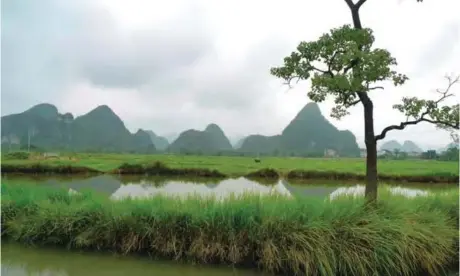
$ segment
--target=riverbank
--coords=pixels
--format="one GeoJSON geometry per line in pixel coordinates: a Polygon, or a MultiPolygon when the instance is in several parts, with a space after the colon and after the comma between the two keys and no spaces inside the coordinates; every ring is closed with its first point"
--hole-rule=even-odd
{"type": "Polygon", "coordinates": [[[312,198],[307,200],[295,200],[278,197],[263,197],[252,196],[220,202],[195,198],[179,200],[173,198],[157,197],[151,199],[114,201],[88,193],[69,195],[68,191],[35,186],[2,184],[2,237],[20,243],[116,252],[123,254],[142,254],[165,258],[206,263],[231,264],[237,266],[259,268],[272,273],[292,274],[347,275],[442,275],[442,270],[458,260],[458,220],[459,216],[458,189],[453,189],[446,194],[410,199],[389,195],[382,186],[378,207],[364,208],[364,200],[339,199],[331,202],[312,198]]]}
{"type": "MultiPolygon", "coordinates": [[[[174,177],[222,178],[238,177],[242,176],[252,179],[262,179],[276,181],[281,177],[291,180],[298,180],[319,179],[351,181],[349,180],[365,181],[365,175],[361,173],[335,171],[331,170],[302,170],[298,169],[290,170],[282,170],[271,168],[260,168],[254,171],[239,174],[235,173],[231,174],[220,171],[216,169],[189,167],[171,167],[161,162],[157,161],[148,164],[130,163],[124,163],[113,169],[106,171],[90,167],[73,164],[62,163],[40,162],[33,163],[27,162],[13,162],[2,162],[1,167],[2,173],[11,174],[21,174],[36,175],[43,174],[78,175],[105,174],[130,175],[144,175],[174,177]]],[[[459,183],[458,166],[457,172],[428,170],[424,174],[419,171],[416,175],[407,175],[394,173],[390,174],[383,173],[379,174],[379,180],[384,181],[422,183],[459,183]]]]}

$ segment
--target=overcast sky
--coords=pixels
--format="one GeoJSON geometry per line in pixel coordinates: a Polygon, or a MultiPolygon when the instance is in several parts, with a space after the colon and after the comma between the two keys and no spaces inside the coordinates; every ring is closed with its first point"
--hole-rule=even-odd
{"type": "MultiPolygon", "coordinates": [[[[314,40],[332,28],[351,22],[351,16],[344,0],[286,0],[282,1],[242,0],[39,0],[2,0],[1,114],[19,113],[36,104],[44,102],[55,104],[61,113],[71,112],[75,115],[81,115],[102,104],[110,106],[123,120],[130,130],[149,129],[159,134],[177,133],[190,128],[203,129],[208,123],[217,123],[232,138],[258,133],[268,135],[278,134],[308,101],[309,82],[300,83],[290,90],[269,73],[269,67],[278,65],[302,41],[314,40]]],[[[435,97],[434,89],[446,86],[443,77],[446,73],[460,73],[460,0],[425,0],[422,5],[414,0],[369,0],[361,9],[362,24],[375,30],[376,46],[389,49],[399,62],[399,71],[406,73],[411,79],[403,86],[398,88],[387,87],[385,91],[375,91],[371,95],[376,107],[375,122],[377,132],[389,124],[398,123],[405,118],[390,108],[403,96],[435,97]]],[[[412,140],[425,147],[449,143],[449,134],[424,124],[402,131],[391,132],[386,139],[412,140]]],[[[320,104],[322,112],[339,128],[351,130],[357,137],[359,144],[363,143],[363,113],[360,105],[352,109],[351,114],[340,121],[329,118],[331,101],[320,104]]]]}

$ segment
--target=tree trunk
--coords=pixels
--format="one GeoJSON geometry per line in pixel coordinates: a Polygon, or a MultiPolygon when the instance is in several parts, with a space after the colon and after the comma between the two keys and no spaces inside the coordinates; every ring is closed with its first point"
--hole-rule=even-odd
{"type": "Polygon", "coordinates": [[[375,201],[377,198],[378,183],[377,176],[377,142],[375,138],[374,129],[373,109],[373,105],[366,94],[366,96],[369,100],[365,105],[363,101],[364,109],[365,138],[366,150],[367,154],[366,161],[366,179],[365,196],[368,201],[375,201]]]}
{"type": "MultiPolygon", "coordinates": [[[[373,108],[373,104],[371,100],[366,92],[357,92],[358,96],[363,104],[364,110],[365,137],[366,151],[366,179],[365,196],[368,202],[376,201],[377,197],[378,186],[377,173],[377,141],[375,138],[374,127],[373,108]]],[[[357,6],[351,8],[353,23],[355,29],[362,29],[362,25],[360,20],[359,11],[359,7],[355,7],[357,6]]]]}

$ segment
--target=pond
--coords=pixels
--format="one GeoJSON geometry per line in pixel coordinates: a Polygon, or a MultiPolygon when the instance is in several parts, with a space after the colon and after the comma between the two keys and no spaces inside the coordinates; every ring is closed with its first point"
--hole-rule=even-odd
{"type": "Polygon", "coordinates": [[[169,262],[153,261],[147,258],[142,258],[130,256],[117,257],[110,254],[72,252],[61,250],[26,247],[10,243],[2,243],[1,248],[1,276],[24,276],[28,275],[41,276],[50,275],[57,276],[118,276],[133,275],[137,276],[150,275],[173,276],[181,275],[196,276],[227,276],[234,275],[249,276],[264,275],[256,271],[235,269],[228,267],[198,266],[174,262],[169,262]]]}
{"type": "MultiPolygon", "coordinates": [[[[184,197],[192,195],[199,195],[204,197],[211,196],[224,198],[232,194],[237,195],[249,192],[253,193],[268,194],[273,192],[288,196],[300,197],[305,196],[326,197],[340,193],[345,193],[350,190],[353,191],[358,187],[364,187],[354,182],[338,182],[323,180],[309,181],[300,183],[290,182],[283,179],[271,182],[250,180],[243,177],[231,179],[189,179],[179,178],[171,179],[160,177],[123,176],[103,175],[82,178],[82,177],[16,176],[3,175],[2,178],[2,183],[18,184],[34,184],[36,185],[68,189],[70,193],[76,193],[88,190],[111,197],[113,199],[120,199],[128,197],[149,197],[158,194],[169,196],[175,196],[184,197]]],[[[441,191],[453,186],[450,184],[415,184],[411,183],[407,188],[414,191],[441,191]]],[[[393,183],[389,183],[395,187],[404,186],[393,183]]]]}
{"type": "MultiPolygon", "coordinates": [[[[232,194],[237,195],[248,192],[253,193],[267,194],[274,193],[294,197],[312,196],[325,198],[334,196],[341,193],[362,192],[364,187],[355,182],[338,182],[323,180],[297,182],[290,182],[283,179],[269,182],[265,181],[260,182],[241,177],[232,179],[219,180],[211,179],[171,179],[159,177],[124,176],[104,175],[82,178],[71,177],[15,176],[3,175],[1,183],[18,184],[32,184],[51,187],[58,187],[68,189],[70,193],[76,193],[88,190],[116,199],[120,199],[128,197],[148,197],[160,194],[168,196],[175,196],[184,197],[192,195],[199,195],[204,197],[211,196],[219,198],[224,198],[232,194]]],[[[405,191],[409,191],[415,195],[422,194],[426,191],[440,191],[453,187],[452,184],[415,184],[411,183],[405,191]]],[[[393,183],[388,184],[394,185],[396,190],[400,190],[399,186],[406,186],[393,183]]]]}

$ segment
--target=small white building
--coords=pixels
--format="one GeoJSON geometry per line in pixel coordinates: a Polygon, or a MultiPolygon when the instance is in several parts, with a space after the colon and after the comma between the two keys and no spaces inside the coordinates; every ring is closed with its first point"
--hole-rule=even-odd
{"type": "Polygon", "coordinates": [[[47,153],[43,153],[43,157],[48,158],[59,158],[60,154],[59,153],[49,152],[45,152],[47,153]]]}
{"type": "Polygon", "coordinates": [[[324,157],[338,157],[338,155],[336,151],[332,149],[325,149],[324,153],[324,157]]]}

